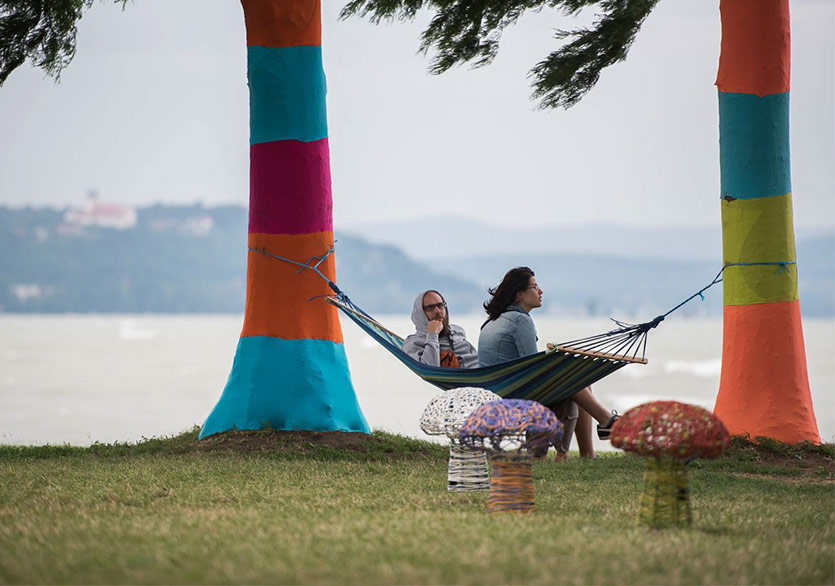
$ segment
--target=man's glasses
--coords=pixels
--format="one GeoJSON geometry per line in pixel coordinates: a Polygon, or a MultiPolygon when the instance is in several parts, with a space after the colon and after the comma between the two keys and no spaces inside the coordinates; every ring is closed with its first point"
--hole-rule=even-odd
{"type": "Polygon", "coordinates": [[[439,309],[441,308],[446,309],[447,307],[447,303],[445,302],[440,302],[434,304],[424,305],[423,308],[425,312],[431,312],[435,310],[435,309],[439,309]]]}

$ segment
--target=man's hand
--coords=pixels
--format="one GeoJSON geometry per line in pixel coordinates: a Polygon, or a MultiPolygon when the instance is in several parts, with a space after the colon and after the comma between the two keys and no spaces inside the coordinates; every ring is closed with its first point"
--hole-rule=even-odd
{"type": "Polygon", "coordinates": [[[428,322],[427,331],[438,334],[443,330],[443,320],[432,320],[428,322]]]}

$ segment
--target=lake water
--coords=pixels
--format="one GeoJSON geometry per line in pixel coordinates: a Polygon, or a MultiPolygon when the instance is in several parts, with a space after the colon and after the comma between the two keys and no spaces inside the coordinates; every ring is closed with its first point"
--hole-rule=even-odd
{"type": "MultiPolygon", "coordinates": [[[[44,316],[2,315],[0,319],[0,443],[88,445],[93,442],[134,441],[149,437],[175,434],[202,422],[216,402],[229,373],[242,322],[241,315],[177,316],[54,315],[44,316]]],[[[629,365],[594,386],[594,392],[605,406],[621,412],[643,401],[672,398],[712,409],[718,387],[721,351],[721,319],[669,319],[650,335],[647,353],[649,365],[629,365]]],[[[417,425],[426,402],[439,391],[417,377],[351,323],[343,320],[346,349],[359,402],[371,427],[426,439],[417,425]]],[[[813,400],[822,441],[835,442],[835,320],[804,320],[807,355],[813,400]]],[[[566,318],[535,315],[541,346],[547,341],[567,340],[609,330],[608,320],[566,318]]],[[[382,323],[402,335],[412,331],[408,316],[378,316],[382,323]]],[[[475,344],[481,315],[454,319],[466,328],[475,344]]],[[[600,442],[599,448],[608,450],[608,443],[600,442]]]]}

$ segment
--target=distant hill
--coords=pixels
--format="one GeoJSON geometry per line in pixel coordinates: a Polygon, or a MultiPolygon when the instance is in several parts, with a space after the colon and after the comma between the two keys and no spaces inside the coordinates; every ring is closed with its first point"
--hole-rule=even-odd
{"type": "MultiPolygon", "coordinates": [[[[244,311],[247,215],[244,207],[156,206],[136,209],[136,225],[126,230],[66,223],[63,209],[0,209],[0,311],[12,312],[237,313],[244,311]]],[[[430,228],[423,232],[401,231],[397,243],[413,248],[410,256],[399,245],[368,242],[369,233],[337,232],[337,281],[355,302],[371,313],[409,313],[416,292],[429,288],[441,289],[456,314],[477,311],[487,296],[486,287],[495,285],[507,269],[523,263],[533,267],[546,293],[546,311],[640,319],[662,313],[709,282],[719,269],[715,259],[659,256],[636,256],[638,234],[620,233],[627,239],[623,246],[608,254],[575,251],[562,235],[552,245],[526,250],[493,250],[505,238],[488,233],[464,238],[465,232],[451,232],[433,241],[430,228]],[[406,237],[420,232],[421,238],[406,237]]],[[[806,317],[832,317],[835,313],[835,237],[798,238],[798,251],[802,308],[806,317]]],[[[694,301],[680,311],[690,315],[721,314],[721,285],[709,290],[706,301],[694,301]]],[[[669,252],[675,246],[661,239],[652,246],[669,252]]],[[[517,243],[523,231],[512,232],[517,243]]]]}
{"type": "Polygon", "coordinates": [[[182,207],[154,206],[137,210],[138,220],[135,228],[123,230],[67,225],[63,223],[64,210],[12,210],[0,208],[0,248],[8,252],[0,257],[0,309],[11,312],[194,312],[241,311],[245,285],[246,212],[238,207],[204,209],[198,206],[182,207]],[[189,229],[189,219],[212,217],[213,227],[201,235],[189,229]]]}
{"type": "MultiPolygon", "coordinates": [[[[422,261],[431,259],[433,266],[477,283],[482,291],[497,284],[507,269],[521,264],[533,268],[547,295],[547,311],[610,315],[634,315],[635,319],[664,312],[708,284],[721,268],[721,229],[660,227],[656,228],[636,228],[602,225],[506,228],[460,218],[441,218],[431,220],[412,220],[388,224],[364,226],[362,233],[375,242],[397,243],[409,254],[422,261]],[[420,238],[404,238],[406,234],[420,234],[420,238]]],[[[835,315],[835,234],[831,231],[801,232],[796,238],[801,302],[804,317],[830,317],[835,315]]],[[[686,314],[722,315],[722,287],[716,284],[708,293],[704,302],[695,300],[679,311],[686,314]]]]}
{"type": "MultiPolygon", "coordinates": [[[[533,269],[546,295],[544,309],[551,312],[564,312],[619,317],[650,318],[665,312],[710,283],[721,267],[717,262],[705,260],[650,258],[643,259],[585,254],[540,252],[496,254],[440,259],[436,266],[477,283],[483,289],[497,285],[508,268],[525,264],[533,269]]],[[[831,317],[835,315],[835,238],[818,237],[799,241],[798,249],[799,273],[799,292],[804,317],[831,317]]],[[[695,299],[679,310],[679,315],[720,315],[722,310],[722,285],[718,284],[705,291],[705,300],[695,299]]]]}
{"type": "MultiPolygon", "coordinates": [[[[191,313],[240,312],[244,311],[247,223],[247,209],[236,206],[209,208],[198,206],[154,206],[138,209],[136,226],[129,230],[65,224],[63,209],[0,209],[0,312],[120,312],[191,313]]],[[[479,294],[476,286],[464,279],[443,274],[414,261],[392,246],[371,244],[351,235],[338,235],[337,269],[338,283],[360,305],[369,312],[409,312],[416,293],[423,288],[442,287],[452,307],[462,312],[475,310],[479,294]]]]}
{"type": "MultiPolygon", "coordinates": [[[[511,267],[525,265],[533,269],[544,292],[543,311],[551,313],[563,313],[610,316],[615,318],[646,320],[664,312],[708,284],[716,274],[717,270],[714,264],[706,261],[672,262],[658,259],[642,261],[604,256],[542,253],[517,253],[488,255],[440,261],[439,268],[458,271],[459,275],[476,281],[483,291],[498,284],[505,272],[511,267]]],[[[722,290],[720,284],[710,289],[705,301],[695,300],[680,310],[683,315],[719,315],[722,308],[722,290]]]]}
{"type": "Polygon", "coordinates": [[[349,231],[363,234],[370,242],[394,244],[415,258],[450,256],[450,242],[455,242],[455,256],[463,257],[499,253],[523,253],[568,252],[588,255],[639,258],[705,260],[721,257],[721,232],[718,224],[715,228],[669,227],[634,227],[598,224],[586,225],[559,225],[547,226],[537,225],[538,219],[532,217],[532,227],[511,228],[459,217],[441,217],[430,220],[426,218],[352,226],[349,231]],[[402,238],[407,235],[420,235],[420,238],[402,238]]]}
{"type": "Polygon", "coordinates": [[[388,245],[372,244],[355,236],[337,233],[337,276],[340,287],[360,306],[368,312],[410,314],[416,294],[427,289],[436,289],[442,292],[453,314],[477,312],[481,306],[482,291],[472,280],[451,270],[447,272],[429,267],[408,257],[398,248],[388,245]]]}
{"type": "MultiPolygon", "coordinates": [[[[512,228],[459,217],[421,218],[382,223],[373,223],[349,227],[346,231],[362,234],[370,242],[393,244],[417,259],[450,255],[450,242],[455,242],[455,256],[461,258],[480,255],[514,253],[571,253],[604,257],[679,260],[707,260],[716,262],[722,255],[721,229],[718,224],[714,227],[649,226],[639,227],[599,224],[542,226],[535,217],[530,227],[512,228]],[[420,235],[420,237],[404,238],[404,235],[420,235]]],[[[796,237],[798,248],[805,248],[807,253],[814,251],[817,258],[831,269],[835,264],[835,230],[799,230],[796,237]]],[[[814,260],[807,254],[804,263],[814,260]]]]}

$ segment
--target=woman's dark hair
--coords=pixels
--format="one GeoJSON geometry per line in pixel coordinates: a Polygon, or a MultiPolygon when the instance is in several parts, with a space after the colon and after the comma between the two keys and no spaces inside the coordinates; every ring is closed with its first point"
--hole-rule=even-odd
{"type": "Polygon", "coordinates": [[[515,302],[517,293],[526,290],[529,286],[530,278],[536,275],[529,267],[522,266],[511,269],[506,273],[501,282],[497,287],[487,289],[492,298],[483,304],[483,306],[489,317],[488,321],[497,319],[507,308],[507,307],[515,302]]]}

